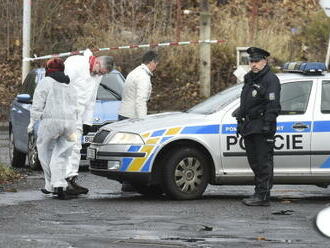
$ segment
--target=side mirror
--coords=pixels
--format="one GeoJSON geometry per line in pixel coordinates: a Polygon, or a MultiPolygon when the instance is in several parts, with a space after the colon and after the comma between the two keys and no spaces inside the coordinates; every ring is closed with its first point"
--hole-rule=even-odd
{"type": "Polygon", "coordinates": [[[21,103],[31,104],[32,102],[32,97],[28,94],[20,94],[16,96],[17,101],[21,103]]]}

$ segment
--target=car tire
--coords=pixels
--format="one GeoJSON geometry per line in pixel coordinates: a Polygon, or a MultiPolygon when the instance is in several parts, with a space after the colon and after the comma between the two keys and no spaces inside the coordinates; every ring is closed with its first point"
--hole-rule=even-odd
{"type": "Polygon", "coordinates": [[[27,153],[28,160],[28,166],[33,170],[39,170],[41,169],[41,165],[38,157],[38,153],[36,143],[36,139],[34,135],[29,135],[28,146],[28,155],[27,153]]]}
{"type": "Polygon", "coordinates": [[[200,151],[194,148],[189,147],[185,147],[177,150],[173,150],[167,154],[166,158],[163,162],[162,167],[162,187],[164,191],[170,198],[178,200],[188,200],[200,198],[204,192],[207,186],[209,181],[210,173],[208,164],[209,164],[207,157],[200,151]]]}
{"type": "Polygon", "coordinates": [[[154,185],[149,185],[151,186],[140,184],[133,184],[133,186],[136,190],[139,193],[145,196],[150,197],[158,197],[162,195],[164,193],[160,186],[154,185]]]}
{"type": "Polygon", "coordinates": [[[21,168],[25,166],[26,156],[26,154],[16,149],[14,141],[14,137],[12,132],[13,131],[9,130],[9,154],[11,166],[15,168],[21,168]]]}

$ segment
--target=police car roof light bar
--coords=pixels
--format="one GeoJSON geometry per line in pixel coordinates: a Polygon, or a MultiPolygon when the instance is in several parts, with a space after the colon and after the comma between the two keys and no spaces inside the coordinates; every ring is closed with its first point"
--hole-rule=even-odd
{"type": "Polygon", "coordinates": [[[317,62],[288,62],[283,65],[282,70],[285,72],[291,72],[300,73],[308,75],[319,75],[326,71],[327,71],[327,69],[325,63],[317,62]]]}

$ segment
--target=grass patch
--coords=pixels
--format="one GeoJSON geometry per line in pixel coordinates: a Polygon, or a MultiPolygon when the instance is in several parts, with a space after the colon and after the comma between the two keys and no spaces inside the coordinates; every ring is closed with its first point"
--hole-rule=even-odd
{"type": "Polygon", "coordinates": [[[22,174],[19,173],[13,169],[4,165],[0,163],[0,186],[3,185],[10,183],[11,183],[20,179],[23,177],[22,174]]]}

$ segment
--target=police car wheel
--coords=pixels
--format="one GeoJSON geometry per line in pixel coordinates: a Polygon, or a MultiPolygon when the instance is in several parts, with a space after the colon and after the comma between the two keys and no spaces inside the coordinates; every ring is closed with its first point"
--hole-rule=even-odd
{"type": "Polygon", "coordinates": [[[38,153],[36,143],[36,139],[32,134],[30,137],[29,135],[28,146],[28,166],[33,170],[40,170],[41,168],[40,162],[38,158],[38,153]]]}
{"type": "Polygon", "coordinates": [[[205,190],[209,181],[209,175],[208,160],[204,154],[200,151],[194,148],[187,147],[183,149],[174,150],[167,155],[162,167],[163,168],[162,177],[162,186],[164,191],[170,198],[174,199],[183,200],[187,200],[199,198],[205,190]]]}

